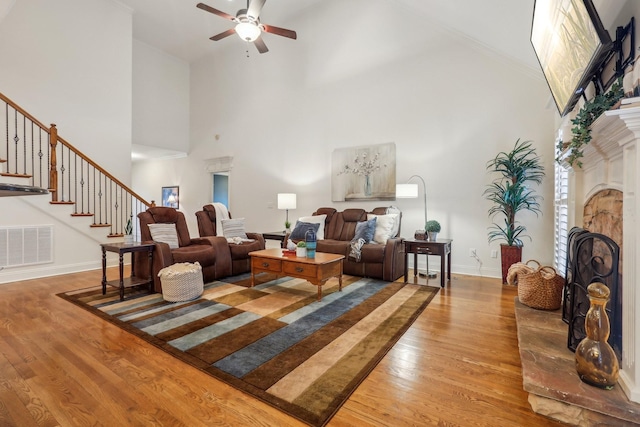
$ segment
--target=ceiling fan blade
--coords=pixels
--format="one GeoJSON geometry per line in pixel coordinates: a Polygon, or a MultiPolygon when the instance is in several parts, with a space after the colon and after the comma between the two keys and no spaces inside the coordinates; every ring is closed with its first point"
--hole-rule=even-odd
{"type": "Polygon", "coordinates": [[[297,39],[297,35],[295,31],[290,30],[278,27],[262,24],[264,31],[270,33],[286,37],[293,39],[297,39]]]}
{"type": "Polygon", "coordinates": [[[268,52],[268,49],[262,38],[263,37],[258,37],[255,41],[254,39],[254,44],[259,52],[260,54],[268,52]]]}
{"type": "Polygon", "coordinates": [[[201,9],[217,15],[229,20],[234,21],[236,20],[235,16],[230,15],[226,13],[209,6],[203,3],[199,3],[198,2],[197,7],[201,9]]]}
{"type": "Polygon", "coordinates": [[[248,6],[247,15],[257,19],[266,1],[267,0],[252,0],[248,6]]]}
{"type": "Polygon", "coordinates": [[[210,36],[210,40],[217,41],[236,33],[236,32],[235,28],[233,28],[218,34],[211,37],[210,36]]]}

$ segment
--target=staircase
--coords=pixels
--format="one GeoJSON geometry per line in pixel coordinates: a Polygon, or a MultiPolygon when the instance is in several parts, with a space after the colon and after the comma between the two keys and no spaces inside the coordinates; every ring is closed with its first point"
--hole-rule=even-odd
{"type": "Polygon", "coordinates": [[[75,217],[91,218],[90,228],[105,228],[106,237],[111,238],[123,237],[127,220],[131,219],[134,236],[139,236],[137,214],[155,204],[145,200],[68,142],[59,136],[55,123],[48,127],[44,125],[0,92],[0,197],[51,193],[50,205],[56,206],[63,205],[72,207],[70,221],[75,217]]]}

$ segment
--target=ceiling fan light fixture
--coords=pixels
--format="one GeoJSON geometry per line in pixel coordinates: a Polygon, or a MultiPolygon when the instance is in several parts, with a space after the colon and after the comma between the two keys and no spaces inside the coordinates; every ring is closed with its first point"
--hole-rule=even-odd
{"type": "Polygon", "coordinates": [[[252,42],[256,40],[260,36],[261,32],[260,28],[256,24],[247,22],[241,22],[236,25],[235,30],[239,37],[243,40],[248,42],[252,42]]]}

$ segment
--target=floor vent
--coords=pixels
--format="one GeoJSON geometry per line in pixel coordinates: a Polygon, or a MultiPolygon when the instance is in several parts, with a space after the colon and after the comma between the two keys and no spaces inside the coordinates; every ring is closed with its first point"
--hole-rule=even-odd
{"type": "Polygon", "coordinates": [[[0,227],[0,268],[7,267],[15,267],[53,262],[53,225],[39,225],[37,226],[0,227]]]}

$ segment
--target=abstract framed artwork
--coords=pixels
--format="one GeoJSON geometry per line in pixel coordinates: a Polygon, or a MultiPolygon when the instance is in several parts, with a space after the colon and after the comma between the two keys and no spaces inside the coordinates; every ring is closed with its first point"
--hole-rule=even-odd
{"type": "Polygon", "coordinates": [[[396,150],[395,143],[380,144],[337,149],[332,152],[332,201],[388,200],[395,200],[396,176],[396,150]]]}
{"type": "Polygon", "coordinates": [[[162,206],[166,207],[170,207],[178,209],[179,207],[179,186],[170,186],[168,187],[162,187],[162,195],[161,199],[162,203],[162,206]]]}

